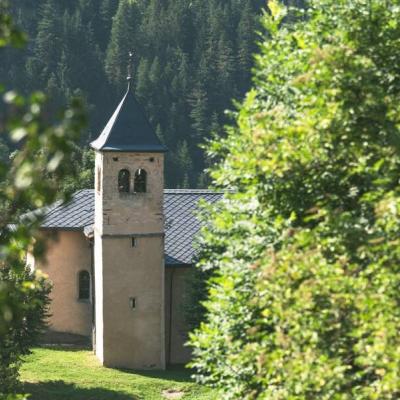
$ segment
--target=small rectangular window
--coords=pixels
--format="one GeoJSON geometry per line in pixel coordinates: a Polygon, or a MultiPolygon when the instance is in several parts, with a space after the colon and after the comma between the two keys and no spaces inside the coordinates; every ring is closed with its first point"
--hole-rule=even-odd
{"type": "Polygon", "coordinates": [[[97,170],[97,178],[96,176],[97,184],[97,192],[100,192],[101,190],[101,170],[99,167],[97,170]]]}
{"type": "Polygon", "coordinates": [[[132,297],[129,300],[129,304],[131,309],[135,310],[136,308],[136,298],[132,297]]]}
{"type": "Polygon", "coordinates": [[[137,246],[137,242],[136,238],[132,237],[131,239],[131,243],[132,247],[136,247],[137,246]]]}

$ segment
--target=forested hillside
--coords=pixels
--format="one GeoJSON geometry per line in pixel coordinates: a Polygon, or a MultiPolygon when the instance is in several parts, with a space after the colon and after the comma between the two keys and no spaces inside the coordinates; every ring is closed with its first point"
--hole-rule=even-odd
{"type": "MultiPolygon", "coordinates": [[[[49,94],[52,114],[73,95],[78,94],[84,97],[89,111],[90,125],[77,150],[75,164],[88,166],[88,155],[82,153],[91,139],[98,135],[125,91],[128,52],[132,50],[135,54],[134,76],[136,94],[146,110],[157,133],[169,149],[166,166],[166,184],[170,187],[204,187],[207,182],[202,172],[208,163],[199,145],[214,132],[219,133],[226,120],[224,110],[232,108],[232,99],[240,100],[250,85],[251,67],[256,46],[259,16],[266,0],[12,0],[11,5],[15,20],[30,37],[28,49],[10,51],[1,57],[0,70],[1,82],[26,93],[39,89],[49,94]]],[[[73,185],[91,185],[90,175],[73,185]]]]}

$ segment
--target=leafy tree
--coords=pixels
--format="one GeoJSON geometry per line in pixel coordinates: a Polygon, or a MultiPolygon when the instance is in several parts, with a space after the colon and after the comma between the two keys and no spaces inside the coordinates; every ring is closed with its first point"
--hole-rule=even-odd
{"type": "Polygon", "coordinates": [[[291,15],[277,1],[269,1],[270,12],[262,17],[266,30],[255,70],[254,88],[247,96],[237,115],[237,127],[228,128],[226,139],[214,142],[209,148],[209,155],[222,159],[211,172],[216,188],[233,189],[207,218],[209,222],[202,235],[204,250],[200,263],[203,272],[212,271],[204,321],[191,337],[195,358],[192,366],[196,368],[198,381],[219,387],[223,399],[395,399],[400,397],[400,345],[398,331],[400,324],[399,264],[400,162],[399,156],[400,74],[398,68],[400,61],[400,2],[364,1],[311,0],[306,12],[291,15]]]}
{"type": "Polygon", "coordinates": [[[7,162],[9,157],[9,153],[10,153],[9,149],[6,143],[4,143],[4,141],[0,139],[0,160],[3,162],[7,162]]]}
{"type": "MultiPolygon", "coordinates": [[[[50,126],[46,122],[44,95],[35,92],[28,98],[11,91],[5,92],[1,88],[5,105],[6,117],[0,129],[1,137],[7,137],[19,148],[10,160],[0,159],[0,166],[0,337],[0,398],[15,392],[19,369],[23,355],[27,354],[44,326],[44,319],[47,312],[49,285],[44,277],[26,268],[26,251],[38,257],[43,256],[44,244],[38,230],[41,214],[29,214],[22,217],[21,212],[45,207],[57,200],[66,200],[59,192],[59,184],[70,171],[69,155],[72,149],[72,142],[76,139],[84,120],[79,104],[75,100],[60,122],[50,126]]],[[[0,53],[5,45],[11,44],[22,45],[25,37],[16,29],[8,15],[8,9],[4,1],[0,1],[0,53]]]]}
{"type": "Polygon", "coordinates": [[[72,164],[73,173],[66,177],[60,185],[62,192],[68,195],[70,195],[79,190],[87,188],[94,188],[95,155],[92,149],[81,148],[77,146],[74,146],[72,154],[70,156],[70,160],[72,164]]]}
{"type": "Polygon", "coordinates": [[[0,396],[5,393],[14,393],[17,388],[16,381],[21,363],[21,356],[29,354],[29,350],[36,342],[38,337],[42,332],[45,327],[45,320],[47,316],[49,301],[49,295],[51,287],[45,276],[33,273],[27,268],[17,271],[14,264],[14,268],[4,265],[0,267],[0,302],[4,301],[6,305],[3,309],[8,327],[7,332],[3,332],[0,335],[2,342],[0,346],[0,377],[1,387],[0,396]]]}

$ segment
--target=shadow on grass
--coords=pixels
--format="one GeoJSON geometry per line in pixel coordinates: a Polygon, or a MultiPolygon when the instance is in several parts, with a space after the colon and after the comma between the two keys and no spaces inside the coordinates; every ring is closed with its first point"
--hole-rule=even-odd
{"type": "Polygon", "coordinates": [[[66,383],[60,380],[61,381],[53,381],[33,383],[25,383],[23,386],[23,392],[30,395],[28,400],[137,400],[138,398],[125,393],[101,388],[82,388],[70,383],[66,383]]]}
{"type": "Polygon", "coordinates": [[[91,351],[92,351],[92,348],[88,346],[83,345],[67,344],[41,344],[36,347],[41,349],[50,350],[61,351],[70,352],[91,351]]]}
{"type": "Polygon", "coordinates": [[[134,370],[122,368],[112,368],[114,369],[127,374],[132,374],[144,377],[152,378],[160,380],[171,381],[183,383],[193,383],[194,381],[191,377],[194,371],[185,367],[184,365],[169,365],[166,370],[134,370]]]}

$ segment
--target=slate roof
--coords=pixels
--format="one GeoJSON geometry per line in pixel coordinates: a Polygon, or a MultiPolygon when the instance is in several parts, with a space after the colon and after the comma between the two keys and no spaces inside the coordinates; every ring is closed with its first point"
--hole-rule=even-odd
{"type": "Polygon", "coordinates": [[[96,150],[107,151],[114,151],[118,152],[123,151],[152,152],[167,152],[166,147],[161,143],[149,122],[143,109],[136,99],[129,84],[128,90],[101,134],[96,140],[91,143],[91,147],[96,150]]]}
{"type": "MultiPolygon", "coordinates": [[[[214,203],[222,198],[223,194],[221,193],[205,190],[177,190],[165,189],[164,194],[165,234],[165,263],[168,265],[176,265],[191,264],[196,252],[193,245],[194,238],[201,226],[199,221],[196,216],[199,200],[203,199],[210,203],[214,203]]],[[[56,204],[48,209],[42,225],[43,229],[68,230],[82,230],[93,227],[94,223],[94,190],[82,190],[74,194],[70,202],[66,204],[56,204]]]]}

